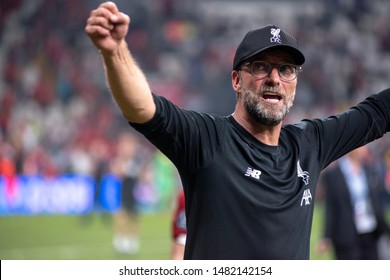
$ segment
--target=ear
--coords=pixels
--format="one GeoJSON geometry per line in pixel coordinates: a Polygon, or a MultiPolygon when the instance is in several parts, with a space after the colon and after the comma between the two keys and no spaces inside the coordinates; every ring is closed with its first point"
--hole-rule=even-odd
{"type": "Polygon", "coordinates": [[[231,74],[232,86],[234,90],[237,94],[239,94],[241,90],[240,83],[240,79],[239,72],[235,70],[233,70],[231,74]]]}

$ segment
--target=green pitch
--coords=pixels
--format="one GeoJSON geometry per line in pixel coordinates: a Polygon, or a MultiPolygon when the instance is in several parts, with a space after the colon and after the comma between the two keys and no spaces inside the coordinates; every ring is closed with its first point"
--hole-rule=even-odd
{"type": "Polygon", "coordinates": [[[25,259],[30,260],[37,259],[60,260],[69,260],[73,259],[78,260],[90,259],[94,260],[109,259],[117,260],[126,259],[140,259],[144,260],[153,259],[168,259],[170,251],[170,215],[166,214],[142,215],[140,219],[141,234],[140,239],[141,247],[139,253],[132,256],[126,255],[122,255],[114,251],[112,245],[113,227],[110,215],[95,215],[85,216],[59,216],[55,215],[41,216],[5,217],[0,217],[0,259],[25,259]]]}
{"type": "MultiPolygon", "coordinates": [[[[86,260],[123,260],[127,259],[152,260],[162,260],[169,259],[170,251],[170,228],[171,216],[168,212],[164,214],[144,214],[140,216],[140,250],[138,254],[132,256],[119,254],[113,250],[112,244],[113,228],[110,215],[65,216],[51,215],[43,216],[24,216],[0,217],[0,259],[7,260],[86,260]]],[[[322,222],[322,207],[316,207],[311,241],[312,245],[311,259],[326,259],[333,258],[330,254],[318,257],[314,249],[316,242],[321,238],[322,222]]]]}

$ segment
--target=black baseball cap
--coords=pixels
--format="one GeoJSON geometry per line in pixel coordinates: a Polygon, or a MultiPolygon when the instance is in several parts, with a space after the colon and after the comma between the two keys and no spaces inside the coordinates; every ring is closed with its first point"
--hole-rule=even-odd
{"type": "Polygon", "coordinates": [[[280,28],[274,25],[268,25],[261,28],[250,31],[247,33],[239,45],[236,51],[233,63],[233,70],[238,70],[245,61],[263,51],[270,49],[279,49],[284,50],[292,55],[297,65],[301,65],[305,62],[305,58],[302,52],[299,50],[297,41],[293,36],[284,31],[280,28]]]}

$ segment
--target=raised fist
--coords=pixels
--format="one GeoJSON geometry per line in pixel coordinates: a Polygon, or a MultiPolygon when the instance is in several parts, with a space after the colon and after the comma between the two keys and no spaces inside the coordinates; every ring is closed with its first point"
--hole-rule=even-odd
{"type": "Polygon", "coordinates": [[[111,53],[117,49],[119,45],[123,42],[125,37],[127,34],[130,21],[129,16],[119,11],[115,3],[111,2],[105,2],[96,9],[92,11],[86,25],[85,30],[88,35],[93,43],[101,52],[106,53],[111,53]]]}

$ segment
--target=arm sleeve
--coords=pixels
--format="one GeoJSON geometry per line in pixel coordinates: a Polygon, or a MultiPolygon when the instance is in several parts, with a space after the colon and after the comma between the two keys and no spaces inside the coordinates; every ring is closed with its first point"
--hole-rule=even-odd
{"type": "Polygon", "coordinates": [[[225,124],[219,116],[191,111],[180,108],[163,97],[153,94],[154,100],[156,104],[156,112],[152,120],[144,124],[138,124],[130,123],[135,129],[141,133],[154,145],[161,151],[178,167],[184,167],[188,170],[197,169],[207,164],[208,160],[212,158],[218,148],[220,148],[223,137],[225,124]]]}
{"type": "Polygon", "coordinates": [[[372,96],[367,98],[362,102],[343,113],[323,120],[304,120],[301,125],[305,126],[306,134],[310,142],[313,142],[313,147],[318,147],[319,159],[322,164],[322,169],[329,165],[333,161],[353,150],[377,139],[383,136],[390,128],[390,88],[372,96]]]}

